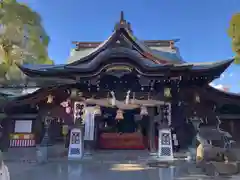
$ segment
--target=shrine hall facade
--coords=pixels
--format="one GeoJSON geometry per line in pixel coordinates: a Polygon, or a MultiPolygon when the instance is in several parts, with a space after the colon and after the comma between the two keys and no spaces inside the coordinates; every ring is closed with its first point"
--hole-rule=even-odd
{"type": "Polygon", "coordinates": [[[4,112],[9,115],[6,119],[12,123],[6,123],[8,127],[7,137],[11,134],[10,139],[10,147],[21,146],[12,140],[24,140],[23,135],[29,135],[27,139],[32,140],[29,146],[33,146],[41,141],[41,135],[44,128],[41,121],[47,112],[56,119],[49,128],[53,143],[62,138],[62,126],[66,125],[70,127],[74,126],[74,102],[80,102],[85,106],[96,106],[100,112],[96,125],[96,148],[103,149],[144,149],[147,145],[141,140],[146,137],[150,142],[150,148],[158,147],[155,139],[158,135],[156,130],[164,122],[173,129],[177,136],[180,146],[184,148],[189,145],[194,134],[194,130],[191,124],[191,118],[198,117],[204,125],[217,126],[221,118],[223,127],[233,135],[238,124],[237,117],[230,117],[221,112],[233,109],[229,106],[237,106],[240,99],[238,95],[223,92],[210,87],[209,83],[218,78],[229,66],[234,59],[203,63],[196,63],[186,62],[181,56],[179,50],[176,46],[178,39],[162,40],[148,40],[142,41],[135,37],[130,23],[126,21],[121,12],[121,18],[115,25],[113,32],[104,42],[74,42],[77,46],[72,52],[67,64],[59,65],[32,65],[28,64],[18,65],[21,71],[27,76],[29,81],[34,82],[39,89],[32,93],[14,98],[5,105],[4,112]],[[32,125],[20,125],[22,120],[29,121],[32,125]],[[143,119],[143,115],[148,117],[147,124],[143,119]],[[30,126],[30,130],[24,130],[23,126],[30,126]],[[19,137],[14,139],[15,135],[19,137]]]}

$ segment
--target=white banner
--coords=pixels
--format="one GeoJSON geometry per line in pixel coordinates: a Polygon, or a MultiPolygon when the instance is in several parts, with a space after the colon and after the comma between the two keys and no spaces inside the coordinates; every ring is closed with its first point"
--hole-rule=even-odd
{"type": "Polygon", "coordinates": [[[94,127],[95,125],[94,119],[95,117],[95,112],[94,114],[95,110],[94,107],[86,107],[85,110],[84,120],[85,128],[84,136],[84,140],[94,140],[94,134],[95,132],[94,133],[95,127],[94,127]]]}

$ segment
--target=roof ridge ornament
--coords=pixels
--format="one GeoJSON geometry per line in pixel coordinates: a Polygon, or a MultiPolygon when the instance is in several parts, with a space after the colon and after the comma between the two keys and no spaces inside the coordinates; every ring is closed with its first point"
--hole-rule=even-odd
{"type": "Polygon", "coordinates": [[[125,12],[121,11],[120,16],[120,22],[119,20],[120,24],[126,24],[126,21],[124,17],[124,13],[125,12]]]}
{"type": "Polygon", "coordinates": [[[127,29],[128,31],[132,33],[133,32],[131,28],[131,23],[126,21],[126,19],[124,17],[124,13],[122,10],[120,13],[120,18],[119,22],[115,24],[115,26],[114,30],[117,30],[123,28],[127,29]]]}

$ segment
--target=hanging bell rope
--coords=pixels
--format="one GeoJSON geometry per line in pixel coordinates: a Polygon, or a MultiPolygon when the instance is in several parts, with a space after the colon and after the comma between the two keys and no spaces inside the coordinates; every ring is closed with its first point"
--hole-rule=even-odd
{"type": "Polygon", "coordinates": [[[131,90],[128,90],[127,93],[126,97],[125,104],[129,104],[130,96],[130,94],[131,90]]]}
{"type": "Polygon", "coordinates": [[[112,96],[111,103],[111,105],[114,106],[116,105],[116,100],[115,93],[112,91],[110,92],[112,96]]]}
{"type": "Polygon", "coordinates": [[[121,120],[124,119],[123,115],[123,111],[120,109],[118,109],[116,115],[115,119],[117,120],[121,120]]]}
{"type": "Polygon", "coordinates": [[[148,115],[148,112],[146,107],[144,106],[142,106],[141,109],[140,114],[141,116],[148,115]]]}

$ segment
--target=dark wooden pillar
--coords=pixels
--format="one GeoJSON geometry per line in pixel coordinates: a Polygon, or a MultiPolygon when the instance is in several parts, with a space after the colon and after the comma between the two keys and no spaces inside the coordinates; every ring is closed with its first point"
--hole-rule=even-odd
{"type": "Polygon", "coordinates": [[[149,148],[150,152],[156,152],[155,136],[155,127],[154,118],[155,114],[155,110],[154,108],[156,107],[150,107],[148,108],[149,124],[149,130],[148,134],[149,132],[148,138],[149,136],[149,148]]]}
{"type": "Polygon", "coordinates": [[[95,124],[94,122],[95,126],[94,139],[94,149],[100,148],[99,147],[99,143],[100,134],[99,130],[100,132],[99,125],[100,127],[100,123],[102,120],[102,116],[100,115],[96,115],[94,121],[95,119],[95,124]]]}
{"type": "Polygon", "coordinates": [[[234,120],[230,120],[229,125],[230,123],[230,132],[232,135],[235,134],[234,130],[235,132],[234,124],[234,120]]]}
{"type": "Polygon", "coordinates": [[[10,143],[10,138],[9,138],[11,133],[13,132],[14,126],[14,121],[12,119],[8,118],[4,118],[1,123],[1,127],[2,126],[0,130],[1,135],[0,140],[0,147],[1,151],[7,151],[9,147],[10,143]]]}

